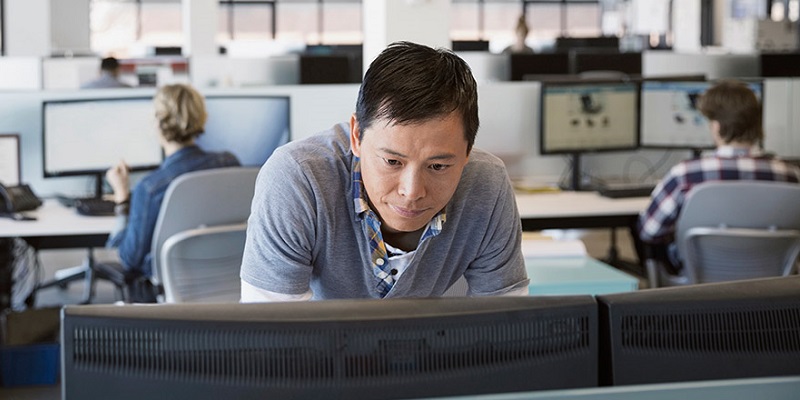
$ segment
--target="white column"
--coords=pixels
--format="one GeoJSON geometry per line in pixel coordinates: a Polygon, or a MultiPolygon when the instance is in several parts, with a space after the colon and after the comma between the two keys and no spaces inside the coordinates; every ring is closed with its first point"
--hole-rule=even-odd
{"type": "Polygon", "coordinates": [[[50,0],[6,0],[4,13],[6,55],[11,56],[23,56],[46,57],[51,56],[50,0]]]}
{"type": "Polygon", "coordinates": [[[701,5],[700,1],[694,0],[673,0],[672,14],[673,48],[675,52],[699,52],[701,49],[700,37],[701,29],[701,5]]]}
{"type": "Polygon", "coordinates": [[[218,0],[182,0],[183,29],[184,33],[184,45],[182,51],[183,56],[210,55],[218,55],[218,50],[216,40],[217,29],[218,25],[217,21],[219,4],[218,0]]]}
{"type": "Polygon", "coordinates": [[[363,48],[364,72],[372,61],[389,43],[403,40],[428,45],[432,47],[452,47],[449,35],[450,27],[450,0],[364,0],[362,6],[364,41],[363,48]]]}

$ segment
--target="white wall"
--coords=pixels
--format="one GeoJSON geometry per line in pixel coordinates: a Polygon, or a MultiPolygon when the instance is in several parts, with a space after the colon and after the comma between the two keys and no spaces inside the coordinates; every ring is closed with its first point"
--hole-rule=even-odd
{"type": "Polygon", "coordinates": [[[708,80],[731,77],[757,77],[760,73],[759,58],[758,54],[720,54],[698,53],[679,53],[668,51],[645,51],[642,57],[642,74],[647,77],[689,74],[705,74],[708,80]]]}
{"type": "Polygon", "coordinates": [[[42,87],[42,65],[40,57],[0,57],[0,91],[15,90],[40,90],[42,87]]]}
{"type": "Polygon", "coordinates": [[[45,57],[51,55],[51,32],[50,9],[50,0],[6,0],[4,13],[4,36],[6,55],[11,56],[24,56],[45,57]]]}
{"type": "Polygon", "coordinates": [[[90,40],[90,0],[51,0],[50,4],[51,52],[54,54],[63,54],[67,55],[76,54],[86,55],[91,53],[90,40]]]}

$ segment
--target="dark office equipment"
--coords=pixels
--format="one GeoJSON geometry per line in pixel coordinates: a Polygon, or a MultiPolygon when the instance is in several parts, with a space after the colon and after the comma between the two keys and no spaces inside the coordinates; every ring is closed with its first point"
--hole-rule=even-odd
{"type": "Polygon", "coordinates": [[[760,71],[761,71],[760,76],[765,77],[796,77],[800,76],[800,53],[763,53],[759,55],[760,71]]]}
{"type": "Polygon", "coordinates": [[[600,195],[610,198],[649,197],[656,185],[652,183],[634,182],[618,182],[616,183],[605,183],[596,185],[596,188],[600,195]]]}
{"type": "Polygon", "coordinates": [[[67,399],[98,398],[112,392],[117,399],[231,398],[242,399],[288,398],[391,399],[466,395],[596,386],[598,374],[597,343],[597,304],[591,296],[513,297],[331,300],[310,302],[246,304],[232,303],[200,304],[162,304],[147,306],[66,306],[62,312],[61,335],[62,363],[62,392],[67,399]]]}
{"type": "Polygon", "coordinates": [[[695,285],[597,296],[600,305],[601,385],[619,385],[775,376],[800,374],[800,276],[695,285]]]}
{"type": "Polygon", "coordinates": [[[572,177],[567,188],[573,190],[581,190],[580,154],[589,152],[635,150],[639,145],[639,85],[635,82],[584,80],[560,80],[556,81],[543,81],[541,85],[539,147],[540,154],[567,154],[572,156],[572,177]]]}
{"type": "Polygon", "coordinates": [[[112,201],[98,198],[84,198],[75,200],[74,206],[79,214],[90,216],[107,216],[114,215],[114,209],[116,204],[112,201]]]}
{"type": "Polygon", "coordinates": [[[633,76],[637,76],[642,74],[642,54],[637,52],[599,51],[592,51],[588,52],[580,51],[574,51],[569,53],[572,60],[572,68],[571,72],[577,74],[593,71],[614,71],[633,76]]]}
{"type": "Polygon", "coordinates": [[[178,46],[156,46],[154,49],[154,55],[159,56],[182,56],[182,47],[178,46]]]}
{"type": "Polygon", "coordinates": [[[452,40],[452,50],[457,52],[462,51],[489,51],[489,41],[485,40],[452,40]]]}
{"type": "Polygon", "coordinates": [[[599,49],[619,50],[619,38],[615,36],[602,36],[600,37],[560,37],[556,38],[555,49],[558,52],[568,52],[572,50],[589,51],[599,49]]]}
{"type": "Polygon", "coordinates": [[[299,59],[300,69],[300,84],[324,84],[347,83],[356,83],[360,82],[360,75],[358,81],[354,81],[354,73],[351,71],[356,69],[354,58],[346,54],[301,54],[299,59]]]}
{"type": "Polygon", "coordinates": [[[206,151],[229,151],[237,157],[243,166],[262,166],[276,148],[290,141],[290,99],[286,96],[245,95],[233,96],[207,95],[205,100],[208,116],[204,133],[196,139],[196,143],[206,151]]]}
{"type": "Polygon", "coordinates": [[[96,180],[94,197],[101,197],[105,171],[124,159],[133,171],[142,171],[156,168],[163,159],[151,97],[127,98],[91,98],[68,100],[43,101],[42,125],[43,169],[45,177],[76,176],[94,176],[96,180]]]}
{"type": "Polygon", "coordinates": [[[570,68],[569,55],[564,53],[541,53],[537,54],[509,54],[509,79],[512,81],[519,81],[526,80],[525,75],[565,75],[570,74],[570,68]]]}

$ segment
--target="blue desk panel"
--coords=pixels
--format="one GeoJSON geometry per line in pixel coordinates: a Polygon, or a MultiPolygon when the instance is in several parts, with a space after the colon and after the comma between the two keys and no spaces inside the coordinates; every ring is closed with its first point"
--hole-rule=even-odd
{"type": "Polygon", "coordinates": [[[589,294],[594,295],[634,291],[638,289],[639,280],[609,265],[590,257],[555,257],[553,258],[526,258],[525,263],[528,276],[530,280],[529,291],[530,295],[560,295],[589,294]]]}

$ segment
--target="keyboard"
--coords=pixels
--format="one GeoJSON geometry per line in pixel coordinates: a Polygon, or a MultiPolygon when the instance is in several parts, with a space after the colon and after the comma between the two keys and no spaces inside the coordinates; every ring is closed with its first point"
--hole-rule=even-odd
{"type": "Polygon", "coordinates": [[[74,200],[74,206],[79,214],[90,216],[101,216],[114,215],[115,202],[98,198],[79,198],[74,200]]]}
{"type": "Polygon", "coordinates": [[[598,185],[597,190],[599,194],[605,197],[612,198],[649,197],[655,187],[655,183],[605,183],[607,184],[598,185]]]}

